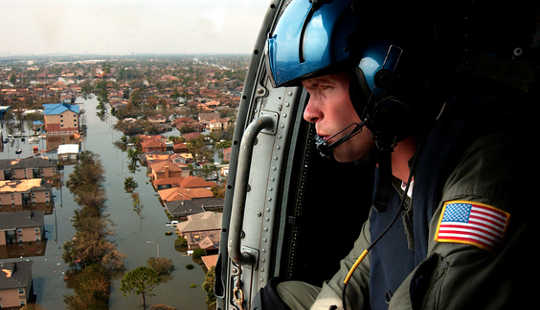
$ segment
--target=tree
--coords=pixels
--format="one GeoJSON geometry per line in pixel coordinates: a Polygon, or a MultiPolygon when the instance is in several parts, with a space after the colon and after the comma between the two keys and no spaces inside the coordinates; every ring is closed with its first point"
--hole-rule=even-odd
{"type": "Polygon", "coordinates": [[[146,309],[146,296],[151,295],[153,290],[159,283],[159,276],[157,272],[151,268],[143,266],[141,266],[125,274],[121,281],[121,285],[120,289],[125,297],[128,294],[132,294],[141,295],[143,305],[143,309],[146,309]]]}
{"type": "Polygon", "coordinates": [[[147,260],[147,262],[148,266],[158,273],[160,282],[164,282],[164,280],[168,280],[170,275],[174,269],[174,264],[173,266],[172,260],[164,257],[152,257],[147,260]]]}
{"type": "Polygon", "coordinates": [[[138,184],[137,183],[133,177],[129,176],[130,177],[126,177],[124,181],[124,187],[125,191],[129,193],[133,192],[134,189],[137,188],[138,184]]]}
{"type": "Polygon", "coordinates": [[[206,302],[208,305],[210,309],[212,305],[214,305],[216,301],[216,297],[214,292],[215,274],[215,267],[211,267],[206,274],[205,279],[202,285],[202,287],[206,293],[206,302]]]}
{"type": "Polygon", "coordinates": [[[75,295],[63,297],[68,310],[84,310],[88,309],[103,310],[108,309],[109,294],[110,288],[110,280],[106,275],[107,272],[99,265],[91,265],[72,277],[68,283],[68,287],[73,288],[75,293],[75,295]]]}

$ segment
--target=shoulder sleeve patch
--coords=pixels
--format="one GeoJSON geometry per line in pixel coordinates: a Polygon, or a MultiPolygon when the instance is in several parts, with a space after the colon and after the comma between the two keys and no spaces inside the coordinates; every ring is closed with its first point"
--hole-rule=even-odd
{"type": "Polygon", "coordinates": [[[510,214],[506,212],[489,205],[470,201],[455,200],[445,202],[440,217],[435,235],[435,240],[441,242],[471,244],[480,248],[489,250],[497,246],[502,240],[504,236],[509,222],[510,214]]]}

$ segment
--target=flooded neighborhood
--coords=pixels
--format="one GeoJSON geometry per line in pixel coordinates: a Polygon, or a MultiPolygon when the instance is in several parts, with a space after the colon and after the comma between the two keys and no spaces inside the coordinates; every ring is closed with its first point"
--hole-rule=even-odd
{"type": "Polygon", "coordinates": [[[158,60],[126,63],[116,60],[91,62],[77,61],[63,63],[26,61],[0,65],[1,120],[0,185],[0,287],[1,306],[18,308],[34,304],[44,309],[83,309],[91,302],[97,309],[128,309],[157,306],[173,309],[203,309],[213,304],[213,270],[216,263],[221,225],[221,216],[235,114],[246,62],[246,58],[158,60]],[[153,279],[142,293],[135,293],[133,277],[145,273],[153,279]]]}

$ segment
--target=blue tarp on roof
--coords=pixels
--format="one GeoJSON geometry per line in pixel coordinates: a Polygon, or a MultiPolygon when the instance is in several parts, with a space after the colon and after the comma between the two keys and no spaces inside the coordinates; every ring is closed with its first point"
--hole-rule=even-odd
{"type": "Polygon", "coordinates": [[[68,110],[69,110],[77,114],[79,114],[80,110],[78,105],[74,105],[62,103],[58,103],[60,104],[43,104],[44,108],[44,115],[55,115],[60,114],[68,110]]]}

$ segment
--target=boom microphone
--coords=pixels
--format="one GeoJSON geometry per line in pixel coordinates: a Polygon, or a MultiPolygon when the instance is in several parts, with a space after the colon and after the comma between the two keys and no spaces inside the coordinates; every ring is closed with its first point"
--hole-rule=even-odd
{"type": "Polygon", "coordinates": [[[365,126],[365,122],[361,122],[359,123],[353,123],[338,132],[332,136],[326,139],[323,138],[318,135],[316,135],[315,145],[321,156],[325,158],[331,158],[333,150],[340,145],[348,140],[361,131],[361,129],[365,126]],[[328,141],[342,133],[353,126],[355,126],[351,132],[345,135],[336,141],[332,143],[328,143],[328,141]]]}

